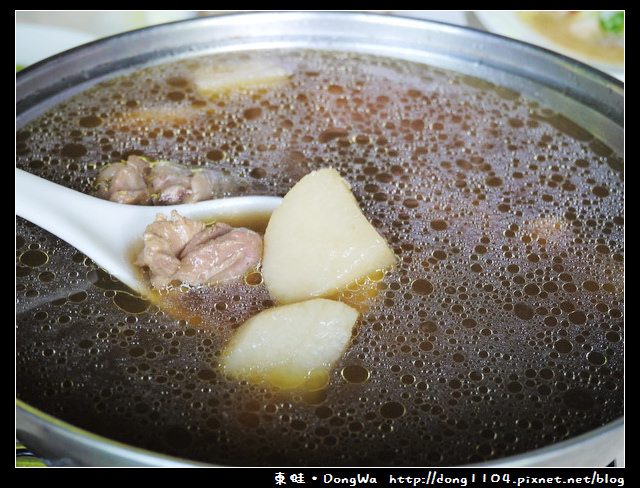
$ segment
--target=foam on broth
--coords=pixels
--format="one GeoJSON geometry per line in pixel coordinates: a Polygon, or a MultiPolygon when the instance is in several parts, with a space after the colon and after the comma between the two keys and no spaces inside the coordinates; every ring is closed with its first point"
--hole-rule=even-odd
{"type": "Polygon", "coordinates": [[[20,218],[17,225],[17,394],[22,400],[83,428],[137,446],[205,462],[238,465],[451,465],[483,461],[524,452],[586,432],[623,415],[623,180],[621,156],[573,124],[556,124],[565,117],[512,91],[475,78],[425,66],[369,56],[327,52],[287,51],[215,55],[150,68],[102,84],[49,111],[17,133],[17,166],[87,193],[100,168],[134,153],[198,167],[213,166],[245,178],[237,194],[284,194],[302,175],[320,167],[335,166],[350,183],[363,211],[401,258],[394,270],[379,281],[348,349],[322,388],[290,393],[231,381],[218,374],[217,361],[221,345],[245,319],[273,303],[258,280],[214,288],[194,288],[180,299],[181,314],[135,295],[64,243],[20,218]],[[196,67],[234,56],[271,56],[293,73],[285,83],[214,98],[200,96],[190,80],[196,67]]]}

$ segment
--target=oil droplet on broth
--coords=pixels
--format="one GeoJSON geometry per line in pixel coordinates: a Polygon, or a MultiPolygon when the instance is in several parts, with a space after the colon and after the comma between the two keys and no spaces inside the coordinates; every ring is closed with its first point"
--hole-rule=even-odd
{"type": "Polygon", "coordinates": [[[49,256],[44,252],[40,250],[29,250],[21,254],[19,258],[19,262],[24,265],[31,268],[36,268],[45,265],[49,260],[49,256]]]}
{"type": "Polygon", "coordinates": [[[402,403],[398,402],[388,402],[381,406],[380,411],[382,417],[389,419],[393,419],[398,418],[404,415],[406,411],[406,407],[402,403]]]}
{"type": "Polygon", "coordinates": [[[369,371],[365,367],[358,365],[350,365],[345,367],[341,370],[341,374],[344,380],[349,383],[363,383],[368,380],[370,375],[369,371]]]}

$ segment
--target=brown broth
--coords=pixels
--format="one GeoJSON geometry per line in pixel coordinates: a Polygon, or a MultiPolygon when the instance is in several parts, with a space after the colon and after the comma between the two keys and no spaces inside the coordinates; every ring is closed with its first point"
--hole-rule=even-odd
{"type": "Polygon", "coordinates": [[[226,380],[217,368],[220,349],[236,327],[272,301],[259,282],[193,289],[173,303],[174,311],[137,296],[63,242],[19,218],[17,222],[17,396],[23,400],[80,427],[135,446],[204,462],[235,465],[451,465],[480,462],[527,451],[583,433],[623,415],[624,207],[622,157],[587,133],[575,134],[550,121],[558,114],[510,90],[442,69],[369,56],[327,52],[286,51],[267,53],[293,70],[286,83],[210,98],[201,96],[189,80],[195,68],[235,54],[187,60],[151,68],[103,84],[65,102],[17,132],[17,165],[87,193],[100,168],[133,153],[197,167],[213,166],[242,177],[246,183],[237,193],[282,195],[302,176],[315,168],[336,167],[350,183],[364,213],[390,243],[400,259],[395,269],[378,282],[347,351],[320,390],[289,392],[226,380]],[[148,107],[183,114],[167,118],[127,117],[148,107]]]}

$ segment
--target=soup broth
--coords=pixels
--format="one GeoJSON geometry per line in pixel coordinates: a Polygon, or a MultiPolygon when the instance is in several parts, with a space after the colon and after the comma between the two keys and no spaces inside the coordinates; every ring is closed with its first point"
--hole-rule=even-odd
{"type": "Polygon", "coordinates": [[[285,50],[211,55],[152,67],[102,83],[45,113],[17,132],[17,166],[88,194],[101,168],[135,154],[190,166],[219,168],[243,181],[230,193],[282,195],[307,172],[324,167],[337,168],[349,183],[365,215],[392,246],[399,259],[395,268],[369,287],[352,342],[325,382],[303,390],[288,391],[226,379],[217,368],[221,348],[245,319],[274,304],[256,272],[247,280],[218,286],[178,289],[152,300],[136,295],[65,243],[22,219],[17,218],[17,396],[27,403],[91,432],[147,449],[207,463],[230,465],[363,465],[386,466],[454,465],[486,461],[524,452],[579,435],[623,415],[624,226],[622,157],[569,119],[513,91],[476,78],[428,66],[361,54],[285,50]],[[257,60],[269,60],[287,71],[286,78],[214,95],[200,92],[193,76],[204,67],[257,60]]]}

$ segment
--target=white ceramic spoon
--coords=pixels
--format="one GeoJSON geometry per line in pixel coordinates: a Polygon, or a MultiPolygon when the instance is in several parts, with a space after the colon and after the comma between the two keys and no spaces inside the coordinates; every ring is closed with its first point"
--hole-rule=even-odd
{"type": "Polygon", "coordinates": [[[147,286],[139,277],[131,262],[132,249],[136,242],[140,241],[146,226],[153,222],[158,213],[169,215],[174,208],[182,216],[194,219],[239,221],[244,217],[268,217],[281,201],[280,197],[254,196],[223,198],[188,204],[165,206],[145,206],[121,204],[105,200],[70,189],[16,168],[16,215],[28,220],[71,244],[116,278],[140,293],[145,293],[147,286]]]}

